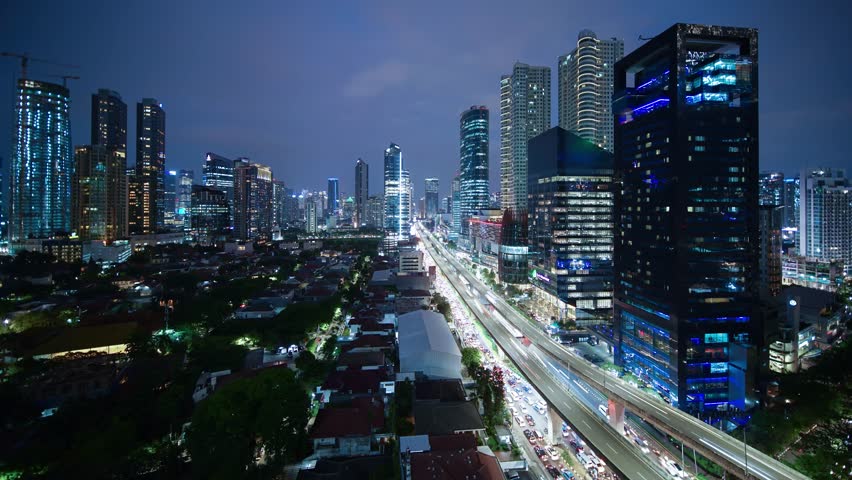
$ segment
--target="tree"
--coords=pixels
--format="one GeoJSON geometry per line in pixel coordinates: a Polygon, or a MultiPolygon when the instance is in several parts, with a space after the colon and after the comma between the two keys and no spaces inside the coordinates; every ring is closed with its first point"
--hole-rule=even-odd
{"type": "Polygon", "coordinates": [[[304,450],[306,428],[310,403],[307,395],[299,386],[294,374],[286,368],[270,368],[262,371],[254,377],[239,380],[227,385],[199,404],[193,416],[187,439],[187,446],[192,459],[193,472],[197,478],[214,479],[246,478],[253,466],[255,457],[262,452],[267,465],[280,466],[299,457],[304,450]]]}
{"type": "Polygon", "coordinates": [[[461,362],[470,375],[477,367],[481,366],[481,353],[478,348],[470,347],[464,347],[461,351],[461,362]]]}

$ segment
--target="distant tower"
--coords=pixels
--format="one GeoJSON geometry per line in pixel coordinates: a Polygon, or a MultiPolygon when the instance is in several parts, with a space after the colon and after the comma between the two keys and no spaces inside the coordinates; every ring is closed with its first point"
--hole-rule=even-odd
{"type": "Polygon", "coordinates": [[[69,232],[71,228],[71,176],[73,169],[70,133],[70,106],[69,89],[60,85],[21,78],[17,83],[17,101],[15,109],[14,142],[10,168],[10,201],[9,236],[11,242],[21,241],[31,237],[40,238],[50,237],[58,232],[69,232]]]}
{"type": "Polygon", "coordinates": [[[137,200],[138,206],[132,214],[135,218],[135,231],[130,233],[153,233],[165,227],[165,198],[164,177],[166,173],[165,168],[165,112],[160,104],[154,98],[146,98],[137,104],[135,187],[138,196],[137,200]]]}
{"type": "Polygon", "coordinates": [[[340,204],[339,183],[339,179],[335,177],[328,177],[327,200],[328,204],[327,211],[327,215],[329,216],[338,215],[340,204]]]}
{"type": "Polygon", "coordinates": [[[261,164],[246,162],[237,162],[234,170],[235,222],[235,236],[241,240],[270,239],[272,235],[272,226],[273,176],[271,168],[261,164]]]}
{"type": "Polygon", "coordinates": [[[367,206],[369,199],[369,166],[366,162],[359,158],[356,163],[355,172],[355,226],[360,227],[365,226],[367,222],[367,206]]]}
{"type": "Polygon", "coordinates": [[[435,178],[426,178],[424,187],[425,195],[425,214],[427,219],[431,218],[438,214],[439,210],[439,179],[435,178]]]}
{"type": "Polygon", "coordinates": [[[486,106],[475,106],[462,113],[460,120],[460,193],[461,206],[459,235],[467,240],[469,228],[469,218],[480,210],[489,208],[489,176],[488,172],[489,146],[489,112],[486,106]]]}
{"type": "Polygon", "coordinates": [[[410,196],[409,187],[410,179],[404,169],[401,148],[392,142],[384,152],[384,208],[385,212],[384,226],[387,236],[398,241],[408,239],[408,229],[410,225],[410,196]]]}

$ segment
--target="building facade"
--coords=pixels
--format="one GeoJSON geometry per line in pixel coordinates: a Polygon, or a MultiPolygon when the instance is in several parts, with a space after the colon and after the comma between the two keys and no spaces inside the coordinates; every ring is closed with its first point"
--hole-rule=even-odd
{"type": "Polygon", "coordinates": [[[430,219],[439,213],[439,178],[426,178],[424,183],[425,199],[424,201],[425,205],[425,218],[430,219]]]}
{"type": "Polygon", "coordinates": [[[471,259],[496,271],[499,271],[499,265],[500,249],[502,238],[502,211],[499,209],[482,210],[471,216],[469,223],[469,231],[470,253],[471,259]]]}
{"type": "Polygon", "coordinates": [[[356,161],[355,172],[355,208],[354,225],[356,228],[368,225],[367,218],[367,207],[369,199],[369,165],[360,158],[356,161]]]}
{"type": "Polygon", "coordinates": [[[306,233],[310,234],[314,234],[318,233],[318,213],[319,209],[316,202],[308,202],[306,205],[306,233]]]}
{"type": "Polygon", "coordinates": [[[236,237],[242,240],[271,239],[273,221],[272,214],[273,186],[273,176],[271,168],[265,165],[248,162],[241,162],[235,165],[234,174],[234,198],[235,224],[234,233],[236,237]]]}
{"type": "Polygon", "coordinates": [[[460,189],[461,211],[460,236],[467,238],[469,230],[469,218],[480,210],[489,208],[489,176],[488,172],[489,144],[489,112],[486,106],[473,106],[462,114],[460,120],[460,189]]]}
{"type": "Polygon", "coordinates": [[[202,169],[202,185],[214,188],[225,193],[228,201],[230,211],[229,215],[230,219],[229,221],[231,228],[233,225],[234,176],[234,161],[223,156],[210,152],[205,155],[205,162],[202,169]]]}
{"type": "Polygon", "coordinates": [[[756,29],[684,24],[676,24],[616,63],[614,104],[616,172],[622,183],[617,209],[614,260],[615,271],[614,324],[616,362],[654,386],[677,407],[695,414],[729,404],[742,409],[753,406],[755,368],[754,352],[761,349],[762,327],[758,309],[758,50],[756,29]]]}
{"type": "Polygon", "coordinates": [[[550,102],[551,92],[551,71],[549,67],[538,67],[516,62],[513,68],[512,74],[501,77],[500,85],[501,111],[500,123],[501,139],[500,153],[501,157],[501,200],[503,209],[511,208],[520,213],[527,207],[527,141],[550,128],[551,106],[550,102]]]}
{"type": "Polygon", "coordinates": [[[584,30],[579,33],[576,47],[569,54],[558,57],[558,107],[559,127],[572,132],[609,152],[613,151],[613,129],[611,101],[613,92],[615,63],[624,56],[624,41],[616,38],[599,40],[592,30],[584,30]]]}
{"type": "Polygon", "coordinates": [[[411,207],[410,192],[410,178],[404,169],[401,148],[392,142],[384,153],[384,228],[386,232],[386,237],[399,241],[408,239],[410,227],[410,211],[411,207]]]}
{"type": "Polygon", "coordinates": [[[577,135],[560,127],[555,127],[529,141],[529,184],[528,229],[531,267],[536,271],[530,280],[536,286],[561,301],[560,318],[585,326],[611,322],[613,274],[614,199],[615,191],[612,154],[577,135]]]}
{"type": "Polygon", "coordinates": [[[98,240],[109,244],[118,239],[128,238],[128,200],[125,150],[116,146],[97,145],[75,147],[75,168],[72,180],[72,230],[84,241],[98,240]]]}
{"type": "Polygon", "coordinates": [[[458,172],[453,179],[451,185],[452,204],[451,211],[451,224],[449,232],[449,239],[453,241],[458,241],[461,229],[461,182],[460,175],[458,172]]]}
{"type": "Polygon", "coordinates": [[[761,172],[759,175],[759,204],[763,205],[780,206],[784,204],[784,174],[781,172],[761,172]]]}
{"type": "Polygon", "coordinates": [[[191,204],[189,212],[189,219],[190,232],[195,241],[203,245],[210,245],[223,242],[230,233],[230,208],[226,192],[215,188],[201,185],[192,185],[191,190],[191,204]]]}
{"type": "Polygon", "coordinates": [[[844,272],[848,275],[852,274],[852,186],[842,169],[814,169],[803,171],[801,175],[800,196],[798,254],[805,257],[811,257],[821,260],[835,260],[844,262],[844,272]]]}
{"type": "Polygon", "coordinates": [[[69,232],[71,228],[71,185],[73,166],[70,133],[69,90],[61,85],[20,78],[17,83],[14,125],[14,140],[10,169],[9,237],[12,243],[32,238],[48,238],[60,232],[69,232]]]}
{"type": "Polygon", "coordinates": [[[760,205],[759,215],[760,233],[759,280],[760,299],[766,299],[780,295],[782,286],[782,232],[783,206],[770,205],[760,205]]]}
{"type": "Polygon", "coordinates": [[[133,224],[135,230],[130,233],[139,234],[149,234],[165,228],[165,198],[164,178],[166,173],[165,168],[165,132],[166,124],[165,112],[160,104],[154,98],[146,98],[137,104],[136,129],[136,161],[133,187],[136,191],[137,201],[137,208],[130,214],[136,218],[133,224]]]}
{"type": "Polygon", "coordinates": [[[127,107],[118,93],[108,89],[99,89],[97,93],[92,95],[91,104],[91,145],[103,145],[126,151],[127,145],[127,107]]]}
{"type": "Polygon", "coordinates": [[[340,208],[340,202],[339,179],[335,177],[328,178],[327,197],[328,206],[326,212],[328,216],[338,215],[340,208]]]}

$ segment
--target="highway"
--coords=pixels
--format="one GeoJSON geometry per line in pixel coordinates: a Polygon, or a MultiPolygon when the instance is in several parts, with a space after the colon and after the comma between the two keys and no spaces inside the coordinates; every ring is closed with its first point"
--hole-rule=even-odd
{"type": "MultiPolygon", "coordinates": [[[[567,367],[592,387],[611,398],[624,402],[629,410],[658,428],[669,433],[717,463],[728,469],[730,474],[743,478],[747,477],[768,480],[807,480],[807,477],[781,462],[751,447],[746,448],[742,442],[671,406],[659,399],[646,394],[625,382],[600,369],[553,340],[537,327],[518,314],[516,310],[498,295],[491,293],[487,297],[496,311],[511,325],[511,329],[519,331],[532,343],[567,367]]],[[[485,315],[477,315],[501,346],[521,368],[530,368],[528,377],[548,400],[552,400],[557,411],[568,413],[566,420],[577,427],[583,436],[587,433],[571,418],[570,413],[580,410],[589,413],[585,407],[577,408],[579,404],[572,396],[566,395],[561,381],[554,379],[542,361],[531,357],[529,353],[508,330],[507,326],[485,315]]],[[[418,227],[425,245],[436,260],[441,259],[447,262],[439,265],[459,292],[463,291],[460,278],[464,278],[474,288],[482,293],[491,292],[489,288],[473,275],[430,233],[418,227]],[[453,271],[446,272],[448,265],[453,271]]],[[[618,451],[612,446],[627,443],[622,435],[607,426],[606,431],[612,434],[609,439],[591,436],[585,438],[618,469],[632,478],[655,478],[647,475],[661,475],[645,467],[645,473],[634,476],[630,468],[624,469],[618,464],[622,457],[629,457],[623,463],[633,463],[637,469],[646,462],[638,458],[634,448],[622,448],[618,451]]],[[[588,415],[593,419],[583,418],[589,425],[600,421],[597,415],[588,415]]],[[[478,314],[477,308],[471,308],[478,314]]]]}

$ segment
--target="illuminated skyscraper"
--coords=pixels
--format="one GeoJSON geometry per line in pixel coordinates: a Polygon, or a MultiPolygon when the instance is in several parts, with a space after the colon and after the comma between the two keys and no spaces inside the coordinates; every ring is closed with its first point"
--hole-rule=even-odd
{"type": "Polygon", "coordinates": [[[72,179],[72,228],[82,240],[99,240],[109,243],[122,238],[126,238],[128,234],[128,221],[127,217],[128,205],[126,154],[124,150],[116,146],[97,145],[75,147],[75,169],[72,179]]]}
{"type": "Polygon", "coordinates": [[[164,195],[163,208],[164,228],[171,230],[176,230],[183,226],[179,225],[176,219],[177,197],[177,192],[178,176],[176,170],[170,170],[165,172],[163,180],[164,195]]]}
{"type": "Polygon", "coordinates": [[[71,177],[73,169],[70,133],[69,106],[69,90],[61,85],[24,79],[20,79],[17,83],[13,146],[10,170],[10,203],[9,234],[11,242],[21,241],[30,237],[41,238],[49,237],[59,232],[69,232],[71,228],[71,177]]]}
{"type": "Polygon", "coordinates": [[[237,162],[234,171],[234,192],[235,228],[234,232],[237,238],[244,240],[265,239],[271,238],[273,220],[272,215],[273,185],[273,175],[270,167],[261,164],[246,162],[237,162]]]}
{"type": "Polygon", "coordinates": [[[202,182],[204,186],[212,187],[225,193],[229,207],[229,227],[233,229],[234,210],[233,212],[234,190],[234,161],[223,156],[210,152],[205,155],[205,162],[202,169],[202,182]]]}
{"type": "Polygon", "coordinates": [[[410,204],[409,177],[404,169],[401,148],[392,142],[384,153],[384,224],[385,234],[387,238],[393,239],[397,242],[401,240],[408,240],[410,225],[410,204]]]}
{"type": "Polygon", "coordinates": [[[780,172],[761,172],[759,175],[759,204],[763,205],[780,206],[784,204],[784,175],[780,172]]]}
{"type": "Polygon", "coordinates": [[[686,24],[676,24],[616,63],[614,104],[616,172],[622,183],[617,204],[614,257],[615,279],[614,310],[615,357],[618,364],[650,383],[680,408],[695,413],[730,404],[742,409],[753,406],[756,363],[752,360],[762,341],[761,318],[758,314],[759,245],[758,202],[758,38],[756,29],[686,24]]]}
{"type": "Polygon", "coordinates": [[[195,240],[204,245],[214,244],[225,239],[230,231],[230,210],[226,193],[216,188],[198,185],[192,185],[191,190],[191,203],[189,216],[190,232],[195,240]]]}
{"type": "Polygon", "coordinates": [[[517,62],[513,68],[512,74],[503,76],[500,83],[501,93],[501,115],[500,119],[501,143],[500,153],[501,169],[501,196],[503,209],[512,208],[519,212],[524,211],[527,206],[527,141],[549,129],[551,125],[551,71],[549,67],[537,67],[517,62]]]}
{"type": "Polygon", "coordinates": [[[317,203],[312,201],[306,203],[306,232],[310,234],[316,234],[318,231],[318,211],[319,209],[317,203]]]}
{"type": "Polygon", "coordinates": [[[435,178],[426,178],[424,187],[425,195],[425,215],[427,219],[433,217],[439,213],[439,179],[435,178]]]}
{"type": "Polygon", "coordinates": [[[579,33],[576,48],[569,54],[560,56],[558,60],[558,104],[559,126],[581,137],[610,152],[613,150],[612,97],[613,91],[614,65],[624,54],[623,40],[614,38],[600,40],[592,30],[584,30],[579,33]]]}
{"type": "Polygon", "coordinates": [[[165,112],[162,107],[154,98],[144,98],[141,103],[137,103],[136,144],[136,160],[134,180],[138,207],[130,214],[136,219],[133,223],[135,230],[130,233],[146,234],[153,233],[165,227],[165,199],[164,178],[166,173],[165,168],[165,112]]]}
{"type": "Polygon", "coordinates": [[[460,120],[460,196],[461,204],[459,236],[463,239],[467,240],[469,229],[469,219],[479,211],[489,207],[489,178],[488,169],[489,147],[489,110],[484,106],[474,106],[462,114],[460,120]]]}
{"type": "Polygon", "coordinates": [[[327,199],[328,204],[326,213],[329,216],[337,215],[339,213],[340,203],[339,179],[335,177],[328,178],[327,199]]]}
{"type": "Polygon", "coordinates": [[[367,206],[369,199],[369,168],[368,164],[359,158],[356,163],[355,172],[355,217],[354,225],[357,227],[365,226],[367,222],[367,206]]]}
{"type": "Polygon", "coordinates": [[[802,171],[800,189],[800,220],[798,254],[805,257],[813,257],[820,260],[841,260],[844,264],[844,270],[847,275],[852,274],[852,185],[842,169],[815,169],[802,171]]]}
{"type": "Polygon", "coordinates": [[[91,124],[91,145],[111,146],[126,152],[127,146],[127,107],[117,92],[106,89],[99,89],[97,93],[92,95],[91,104],[91,113],[92,117],[91,124]]]}
{"type": "Polygon", "coordinates": [[[454,177],[451,183],[451,222],[449,234],[449,239],[454,241],[458,240],[461,227],[461,182],[460,175],[458,172],[454,177]]]}

